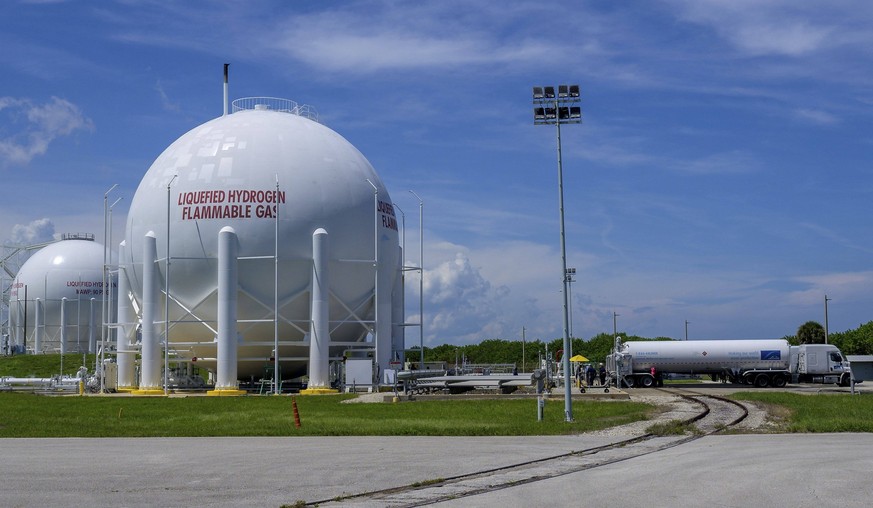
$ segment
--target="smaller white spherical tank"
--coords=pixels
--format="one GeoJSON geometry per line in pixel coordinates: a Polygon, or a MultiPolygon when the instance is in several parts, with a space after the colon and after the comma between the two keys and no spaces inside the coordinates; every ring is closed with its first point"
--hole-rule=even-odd
{"type": "MultiPolygon", "coordinates": [[[[31,256],[22,266],[14,279],[10,293],[10,335],[13,343],[34,353],[93,352],[101,337],[101,325],[103,320],[104,284],[103,277],[104,245],[93,241],[93,235],[65,235],[63,240],[44,247],[31,256]]],[[[109,280],[107,286],[115,283],[109,280]]]]}

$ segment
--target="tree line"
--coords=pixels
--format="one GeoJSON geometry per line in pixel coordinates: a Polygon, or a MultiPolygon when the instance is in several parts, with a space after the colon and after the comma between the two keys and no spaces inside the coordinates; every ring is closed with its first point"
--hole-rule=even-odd
{"type": "Polygon", "coordinates": [[[804,344],[830,343],[838,347],[844,355],[873,355],[873,321],[861,325],[856,329],[833,333],[827,333],[823,326],[815,321],[808,321],[799,327],[796,335],[783,337],[793,345],[804,344]]]}
{"type": "MultiPolygon", "coordinates": [[[[563,348],[563,339],[559,338],[546,342],[539,340],[526,341],[498,339],[486,339],[477,344],[457,345],[445,344],[431,348],[425,347],[424,352],[425,362],[445,361],[449,366],[460,365],[465,362],[469,364],[516,364],[523,372],[538,367],[539,361],[546,353],[554,359],[558,358],[563,348]]],[[[846,355],[866,355],[873,354],[873,320],[853,330],[828,334],[827,342],[835,345],[846,355]]],[[[576,338],[571,339],[573,355],[582,355],[595,364],[604,362],[607,355],[611,353],[614,343],[613,334],[601,333],[587,340],[576,338]]],[[[825,333],[824,326],[814,321],[810,321],[800,326],[794,335],[787,335],[783,338],[793,345],[812,343],[825,343],[825,333]]],[[[619,334],[622,341],[661,340],[674,340],[668,337],[649,338],[619,334]]],[[[407,360],[416,361],[420,358],[420,350],[416,347],[406,351],[407,360]]]]}

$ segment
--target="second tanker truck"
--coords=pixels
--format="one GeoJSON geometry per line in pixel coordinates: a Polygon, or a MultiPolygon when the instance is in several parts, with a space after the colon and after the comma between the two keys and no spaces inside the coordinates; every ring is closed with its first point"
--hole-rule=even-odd
{"type": "Polygon", "coordinates": [[[708,375],[715,379],[763,387],[771,386],[782,387],[789,383],[833,383],[845,386],[850,385],[851,375],[848,363],[837,347],[827,344],[809,344],[791,347],[785,339],[771,340],[703,340],[681,341],[630,341],[617,344],[616,352],[607,357],[607,368],[611,375],[625,386],[649,387],[661,384],[662,379],[668,374],[708,375]]]}

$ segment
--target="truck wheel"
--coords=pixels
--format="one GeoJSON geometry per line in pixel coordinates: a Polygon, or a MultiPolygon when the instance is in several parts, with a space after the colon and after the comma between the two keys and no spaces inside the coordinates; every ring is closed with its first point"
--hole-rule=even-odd
{"type": "Polygon", "coordinates": [[[776,375],[772,380],[772,385],[775,387],[781,388],[786,386],[787,382],[787,380],[786,376],[780,375],[776,375]]]}
{"type": "Polygon", "coordinates": [[[646,388],[650,388],[654,385],[655,381],[653,377],[650,375],[644,375],[639,377],[639,383],[642,387],[646,388]]]}
{"type": "Polygon", "coordinates": [[[843,376],[841,377],[839,385],[845,387],[851,386],[851,379],[849,374],[843,374],[843,376]]]}
{"type": "Polygon", "coordinates": [[[769,386],[770,382],[768,375],[763,373],[757,375],[754,379],[754,386],[759,388],[763,388],[769,386]]]}

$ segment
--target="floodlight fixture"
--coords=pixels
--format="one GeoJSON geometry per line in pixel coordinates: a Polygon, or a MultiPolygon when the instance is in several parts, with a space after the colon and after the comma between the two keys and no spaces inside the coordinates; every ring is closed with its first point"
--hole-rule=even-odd
{"type": "Polygon", "coordinates": [[[558,87],[550,86],[534,86],[532,95],[534,107],[534,124],[581,123],[581,107],[575,104],[580,103],[579,90],[579,85],[559,85],[558,87]],[[558,91],[555,93],[556,87],[558,91]]]}

